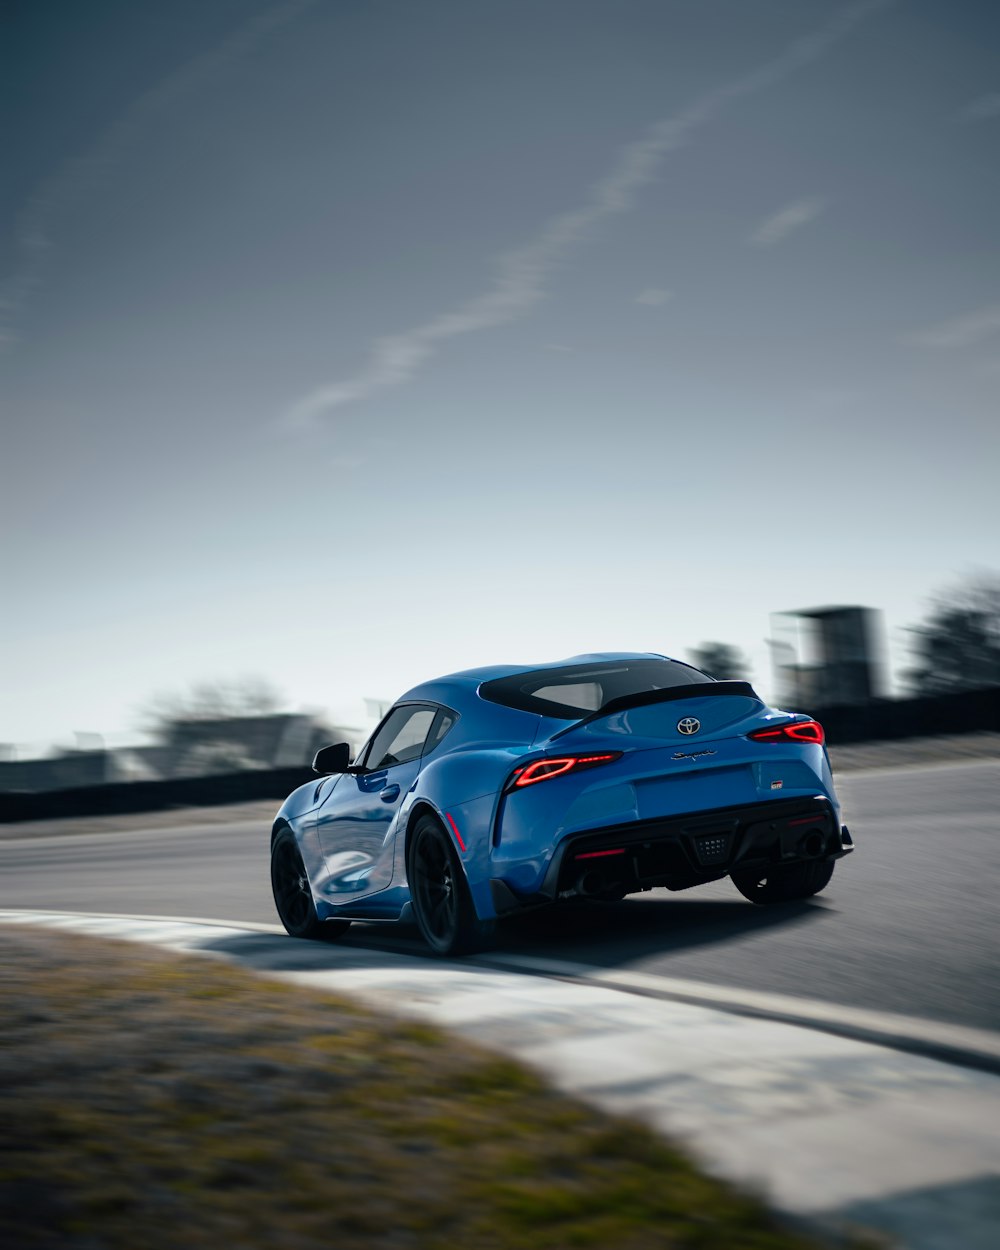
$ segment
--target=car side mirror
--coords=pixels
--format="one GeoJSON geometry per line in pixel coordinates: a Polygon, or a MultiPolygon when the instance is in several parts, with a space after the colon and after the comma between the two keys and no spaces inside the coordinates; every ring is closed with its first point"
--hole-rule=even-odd
{"type": "Polygon", "coordinates": [[[348,743],[342,742],[323,747],[316,753],[312,765],[313,771],[321,775],[341,774],[347,772],[350,765],[351,755],[351,749],[348,743]]]}

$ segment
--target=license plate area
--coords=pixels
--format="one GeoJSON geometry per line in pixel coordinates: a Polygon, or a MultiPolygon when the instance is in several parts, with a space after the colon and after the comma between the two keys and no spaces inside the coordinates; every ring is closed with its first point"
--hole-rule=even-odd
{"type": "Polygon", "coordinates": [[[690,866],[680,845],[674,839],[640,844],[632,849],[632,861],[635,874],[638,880],[656,879],[668,876],[682,876],[690,871],[690,866]]]}

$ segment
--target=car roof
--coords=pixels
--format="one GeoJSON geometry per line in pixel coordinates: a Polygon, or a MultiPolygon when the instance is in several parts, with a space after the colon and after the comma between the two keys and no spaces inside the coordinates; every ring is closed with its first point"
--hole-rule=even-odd
{"type": "Polygon", "coordinates": [[[406,692],[397,702],[421,700],[449,704],[455,701],[468,699],[484,682],[499,678],[549,669],[559,669],[569,665],[643,659],[662,659],[667,657],[654,653],[609,652],[583,654],[559,660],[540,663],[513,665],[497,665],[466,670],[443,676],[421,684],[406,692]]]}

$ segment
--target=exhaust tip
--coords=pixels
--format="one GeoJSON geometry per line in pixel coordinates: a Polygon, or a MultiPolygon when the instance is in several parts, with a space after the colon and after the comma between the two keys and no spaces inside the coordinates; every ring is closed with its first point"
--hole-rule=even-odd
{"type": "Polygon", "coordinates": [[[803,853],[809,857],[814,858],[821,854],[823,850],[823,838],[821,834],[818,830],[813,830],[806,835],[803,839],[801,845],[803,853]]]}

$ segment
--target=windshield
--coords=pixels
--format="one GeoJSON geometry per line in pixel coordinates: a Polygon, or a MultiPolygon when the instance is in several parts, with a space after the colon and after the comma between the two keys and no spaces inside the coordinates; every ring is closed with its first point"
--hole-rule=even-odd
{"type": "Polygon", "coordinates": [[[660,658],[639,659],[564,666],[511,675],[484,683],[479,689],[480,696],[492,702],[550,717],[575,720],[600,709],[614,699],[622,696],[685,685],[712,682],[712,678],[692,667],[677,661],[660,658]]]}

